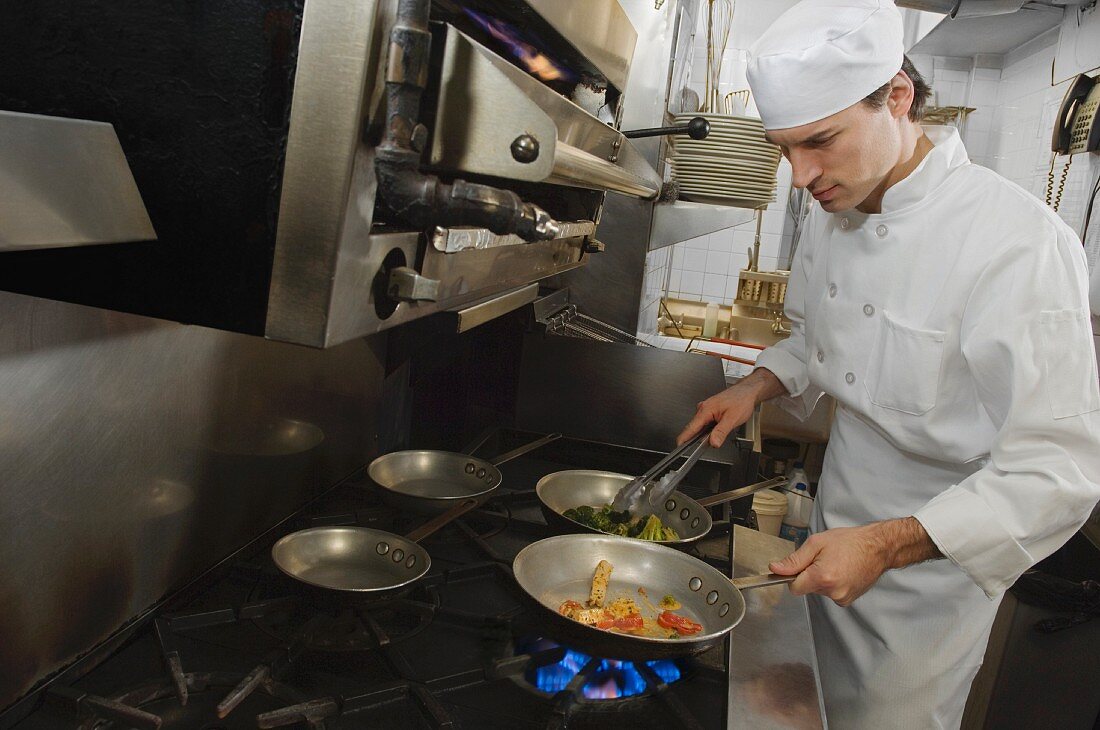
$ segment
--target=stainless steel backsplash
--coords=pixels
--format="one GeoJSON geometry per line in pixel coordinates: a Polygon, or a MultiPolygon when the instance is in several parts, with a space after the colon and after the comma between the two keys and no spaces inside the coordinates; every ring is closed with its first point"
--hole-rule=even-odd
{"type": "Polygon", "coordinates": [[[159,599],[292,512],[295,508],[368,461],[376,452],[384,339],[359,340],[325,351],[279,344],[252,337],[0,292],[0,712],[38,682],[98,644],[159,599]]]}

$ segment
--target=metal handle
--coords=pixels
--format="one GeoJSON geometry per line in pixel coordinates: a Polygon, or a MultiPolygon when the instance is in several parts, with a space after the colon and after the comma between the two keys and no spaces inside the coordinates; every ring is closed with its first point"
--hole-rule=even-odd
{"type": "Polygon", "coordinates": [[[774,585],[787,584],[793,582],[799,575],[784,576],[772,573],[758,575],[732,579],[730,581],[738,590],[743,590],[774,585]]]}
{"type": "Polygon", "coordinates": [[[499,466],[507,462],[531,452],[562,437],[562,433],[554,433],[542,437],[532,442],[517,448],[495,458],[489,461],[495,466],[499,466]]]}
{"type": "Polygon", "coordinates": [[[694,117],[687,124],[663,127],[641,129],[622,132],[623,136],[629,139],[676,134],[686,134],[693,139],[699,140],[704,139],[709,135],[710,129],[709,121],[702,117],[694,117]]]}
{"type": "Polygon", "coordinates": [[[404,537],[413,542],[418,542],[430,536],[454,520],[477,507],[480,502],[476,499],[468,499],[458,504],[411,531],[404,537]]]}
{"type": "Polygon", "coordinates": [[[774,477],[774,478],[736,489],[705,497],[696,501],[704,508],[715,506],[747,496],[766,489],[783,486],[790,481],[785,477],[774,477]]]}

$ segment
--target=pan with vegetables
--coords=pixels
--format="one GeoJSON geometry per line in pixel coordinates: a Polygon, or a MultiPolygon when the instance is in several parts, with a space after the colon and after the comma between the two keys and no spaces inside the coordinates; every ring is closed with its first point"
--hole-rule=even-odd
{"type": "Polygon", "coordinates": [[[763,575],[732,580],[701,560],[659,544],[641,542],[614,536],[586,535],[563,535],[544,539],[527,546],[515,557],[513,568],[516,581],[529,599],[540,607],[549,625],[548,636],[593,656],[639,661],[688,656],[703,652],[719,642],[743,619],[747,608],[741,590],[790,582],[794,576],[763,575]]]}
{"type": "Polygon", "coordinates": [[[561,533],[602,533],[651,541],[679,548],[687,548],[707,535],[714,524],[707,508],[751,495],[758,491],[782,485],[787,481],[780,477],[696,500],[679,491],[672,492],[660,507],[657,514],[642,517],[614,510],[611,505],[620,489],[632,481],[635,477],[611,472],[584,470],[567,470],[546,475],[536,484],[536,492],[547,524],[561,533]]]}

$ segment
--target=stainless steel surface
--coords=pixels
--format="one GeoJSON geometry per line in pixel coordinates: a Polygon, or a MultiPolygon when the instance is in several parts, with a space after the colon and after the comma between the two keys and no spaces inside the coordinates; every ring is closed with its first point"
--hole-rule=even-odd
{"type": "MultiPolygon", "coordinates": [[[[548,625],[549,635],[591,655],[637,661],[699,654],[722,640],[745,618],[746,600],[730,578],[703,561],[659,544],[619,537],[586,535],[562,535],[537,541],[521,550],[512,563],[516,581],[528,596],[542,606],[548,625]],[[584,601],[589,594],[594,570],[600,560],[607,560],[613,567],[607,590],[608,601],[622,595],[636,599],[642,590],[653,600],[670,593],[683,605],[675,612],[701,624],[703,628],[698,634],[671,639],[613,633],[582,624],[559,614],[558,607],[568,599],[584,601]]],[[[737,644],[739,637],[734,635],[730,641],[737,644]]],[[[751,581],[745,581],[746,588],[752,588],[751,581]]]]}
{"type": "MultiPolygon", "coordinates": [[[[339,321],[348,315],[344,312],[329,313],[329,307],[339,302],[340,290],[359,284],[362,280],[347,281],[346,269],[366,252],[373,212],[374,186],[373,153],[360,145],[360,134],[364,118],[371,116],[372,96],[380,92],[379,73],[383,41],[377,25],[382,8],[391,9],[387,3],[332,0],[309,0],[304,9],[279,206],[279,219],[268,307],[266,334],[270,338],[318,346],[336,344],[328,333],[330,317],[339,321]]],[[[355,293],[356,310],[367,309],[361,285],[355,293]]],[[[368,326],[350,327],[357,335],[369,331],[368,326]]],[[[371,270],[365,280],[369,283],[378,269],[371,270]]]]}
{"type": "MultiPolygon", "coordinates": [[[[784,584],[754,589],[743,594],[747,604],[746,617],[737,628],[729,647],[730,680],[727,707],[727,723],[729,727],[751,727],[813,729],[827,726],[821,695],[819,673],[810,625],[806,598],[793,596],[784,584]]],[[[792,542],[734,525],[734,577],[739,578],[767,573],[769,563],[786,556],[795,549],[792,542]]]]}
{"type": "MultiPolygon", "coordinates": [[[[432,244],[436,250],[445,253],[454,253],[474,249],[485,249],[503,246],[528,245],[528,242],[513,234],[505,235],[498,235],[487,229],[481,228],[447,228],[437,227],[432,236],[432,244]]],[[[561,223],[561,238],[589,236],[594,233],[596,226],[592,221],[569,221],[561,223]]]]}
{"type": "Polygon", "coordinates": [[[435,513],[448,510],[458,501],[473,499],[482,502],[501,485],[502,478],[498,466],[526,454],[560,438],[561,433],[553,433],[541,437],[491,460],[486,460],[455,452],[424,450],[399,451],[379,456],[368,466],[368,475],[380,489],[385,500],[400,508],[422,513],[435,513]]]}
{"type": "Polygon", "coordinates": [[[442,451],[413,450],[395,452],[381,456],[372,461],[368,470],[369,476],[378,486],[387,500],[402,508],[420,512],[442,511],[458,500],[487,497],[500,485],[501,475],[498,469],[487,461],[462,454],[442,451]]]}
{"type": "Polygon", "coordinates": [[[430,158],[433,166],[509,179],[537,182],[543,181],[602,190],[606,189],[648,199],[656,195],[662,183],[654,170],[638,156],[623,151],[632,146],[617,131],[454,28],[448,26],[441,85],[430,158]],[[527,134],[538,143],[538,156],[530,162],[519,162],[512,153],[512,141],[527,134]],[[630,168],[619,164],[620,157],[630,168]]]}
{"type": "MultiPolygon", "coordinates": [[[[584,505],[596,507],[611,503],[617,493],[633,480],[631,476],[612,472],[589,470],[567,470],[544,475],[536,485],[536,493],[548,524],[561,532],[601,533],[564,516],[565,511],[584,505]]],[[[656,512],[664,524],[675,529],[679,536],[678,540],[653,542],[679,548],[689,548],[710,533],[713,523],[707,508],[745,497],[767,488],[778,486],[786,482],[786,478],[775,478],[741,488],[720,493],[696,500],[679,491],[674,491],[656,512]]]]}
{"type": "MultiPolygon", "coordinates": [[[[570,532],[599,534],[599,532],[563,516],[566,510],[585,505],[596,507],[611,503],[620,489],[634,479],[630,475],[590,470],[567,470],[549,474],[541,478],[536,486],[536,492],[542,506],[544,516],[552,528],[570,532]]],[[[704,537],[711,529],[713,521],[709,513],[694,500],[680,492],[674,492],[666,503],[665,509],[658,515],[664,524],[675,529],[680,538],[675,541],[661,541],[660,544],[686,548],[704,537]]],[[[625,538],[633,542],[650,542],[625,538]]]]}
{"type": "Polygon", "coordinates": [[[324,352],[230,333],[9,294],[0,294],[0,404],[0,475],[5,486],[0,492],[0,559],[6,564],[0,608],[0,708],[6,707],[37,682],[98,644],[134,617],[370,459],[374,455],[383,376],[384,340],[361,340],[324,352]]]}
{"type": "MultiPolygon", "coordinates": [[[[360,255],[355,255],[356,248],[341,253],[347,259],[337,270],[334,297],[328,320],[319,313],[315,321],[314,339],[304,343],[323,348],[356,337],[365,332],[395,327],[427,315],[456,308],[582,265],[587,257],[581,250],[583,238],[566,238],[518,246],[507,246],[449,254],[442,253],[431,246],[427,247],[420,271],[422,275],[442,282],[437,302],[401,302],[390,317],[381,317],[375,310],[372,297],[364,299],[386,256],[395,249],[402,251],[406,261],[416,261],[419,234],[410,232],[369,235],[362,242],[360,255]]],[[[303,311],[303,317],[313,317],[309,312],[303,311]]]]}
{"type": "Polygon", "coordinates": [[[384,531],[361,527],[318,527],[292,533],[280,539],[272,548],[272,556],[276,565],[289,576],[308,584],[325,589],[363,593],[387,592],[411,584],[425,574],[430,567],[430,557],[426,550],[413,541],[384,531]]]}
{"type": "Polygon", "coordinates": [[[566,185],[576,185],[597,189],[604,189],[649,200],[656,197],[661,187],[661,181],[655,172],[650,171],[646,174],[638,174],[625,170],[594,155],[566,144],[559,144],[555,151],[553,173],[548,182],[566,185]]]}
{"type": "Polygon", "coordinates": [[[744,223],[752,219],[756,212],[752,209],[712,205],[682,201],[668,203],[656,203],[653,212],[653,222],[649,239],[649,249],[653,250],[744,223]]]}
{"type": "Polygon", "coordinates": [[[582,3],[563,3],[558,0],[528,0],[528,4],[574,45],[583,54],[620,90],[625,89],[638,34],[618,0],[588,0],[582,3]]]}
{"type": "Polygon", "coordinates": [[[156,235],[113,126],[106,123],[0,111],[0,250],[20,250],[153,240],[156,235]]]}
{"type": "Polygon", "coordinates": [[[534,301],[538,294],[538,283],[533,283],[501,295],[492,297],[484,301],[452,311],[457,319],[456,332],[465,332],[534,301]]]}
{"type": "Polygon", "coordinates": [[[407,302],[430,301],[438,301],[441,282],[420,275],[416,270],[405,266],[392,269],[389,276],[388,291],[389,296],[399,301],[407,302]]]}

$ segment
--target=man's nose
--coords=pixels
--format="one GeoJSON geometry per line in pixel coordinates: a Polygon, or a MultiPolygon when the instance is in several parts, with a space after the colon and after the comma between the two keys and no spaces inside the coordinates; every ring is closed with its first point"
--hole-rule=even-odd
{"type": "Polygon", "coordinates": [[[793,150],[788,153],[788,158],[792,168],[792,184],[797,188],[802,189],[810,187],[814,181],[821,177],[823,171],[810,156],[800,152],[793,150]]]}

